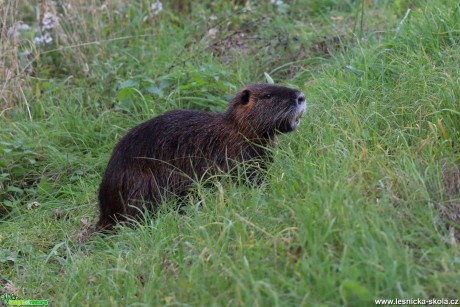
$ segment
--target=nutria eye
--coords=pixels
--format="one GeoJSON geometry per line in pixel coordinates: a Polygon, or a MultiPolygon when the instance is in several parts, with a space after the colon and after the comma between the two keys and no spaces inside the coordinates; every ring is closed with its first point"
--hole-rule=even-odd
{"type": "Polygon", "coordinates": [[[268,94],[263,97],[267,99],[271,98],[271,96],[272,95],[268,94]]]}

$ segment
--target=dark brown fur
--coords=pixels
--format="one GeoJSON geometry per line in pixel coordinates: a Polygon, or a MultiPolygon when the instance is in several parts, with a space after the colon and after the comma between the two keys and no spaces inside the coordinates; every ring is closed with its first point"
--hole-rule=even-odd
{"type": "Polygon", "coordinates": [[[138,218],[145,208],[152,212],[157,209],[162,200],[168,199],[172,195],[185,196],[194,179],[203,179],[220,171],[227,172],[238,162],[265,161],[268,155],[267,147],[273,146],[277,133],[294,131],[305,108],[305,98],[300,91],[276,85],[262,84],[252,84],[242,90],[230,101],[228,109],[223,113],[209,112],[193,110],[173,110],[153,118],[133,128],[120,141],[114,149],[101,183],[99,191],[100,219],[97,225],[99,229],[111,228],[117,221],[126,221],[126,216],[138,218]]]}

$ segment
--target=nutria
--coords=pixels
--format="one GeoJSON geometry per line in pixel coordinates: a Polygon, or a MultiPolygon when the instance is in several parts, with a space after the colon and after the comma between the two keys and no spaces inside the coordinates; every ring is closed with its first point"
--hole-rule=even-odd
{"type": "Polygon", "coordinates": [[[99,191],[100,219],[96,226],[100,229],[110,229],[115,223],[126,221],[126,217],[137,219],[145,209],[153,213],[162,201],[173,196],[186,196],[194,180],[206,178],[218,172],[228,172],[238,164],[245,163],[260,166],[262,162],[270,159],[269,148],[273,146],[277,134],[295,130],[306,107],[305,95],[298,90],[278,85],[257,83],[250,85],[238,92],[230,102],[226,111],[222,113],[192,110],[172,110],[151,119],[131,129],[119,142],[114,149],[101,183],[99,191]]]}

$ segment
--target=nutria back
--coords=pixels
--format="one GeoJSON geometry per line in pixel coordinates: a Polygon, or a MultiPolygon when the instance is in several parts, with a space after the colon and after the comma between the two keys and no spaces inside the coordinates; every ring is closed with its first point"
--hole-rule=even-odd
{"type": "Polygon", "coordinates": [[[259,83],[250,85],[238,92],[230,102],[227,110],[223,113],[192,110],[175,110],[164,113],[133,128],[121,139],[114,149],[101,183],[99,190],[100,219],[97,225],[98,229],[108,229],[118,222],[123,222],[128,217],[136,219],[141,216],[145,209],[153,213],[161,202],[175,196],[186,196],[194,180],[201,180],[220,172],[229,172],[236,164],[241,162],[258,165],[269,159],[269,147],[273,146],[277,134],[295,130],[306,107],[305,96],[298,90],[276,85],[259,83]]]}

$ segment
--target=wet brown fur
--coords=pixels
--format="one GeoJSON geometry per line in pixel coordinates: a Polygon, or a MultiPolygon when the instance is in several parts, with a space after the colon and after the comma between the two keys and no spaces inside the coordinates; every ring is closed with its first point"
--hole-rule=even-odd
{"type": "Polygon", "coordinates": [[[230,101],[228,109],[223,113],[189,110],[175,110],[164,113],[133,128],[121,139],[114,149],[101,183],[99,191],[100,218],[97,225],[97,229],[110,229],[115,223],[126,221],[126,216],[137,219],[145,209],[153,213],[162,201],[173,196],[185,196],[194,180],[206,178],[221,171],[227,172],[238,162],[266,161],[270,157],[268,148],[274,146],[276,134],[293,130],[289,123],[296,114],[294,110],[302,93],[297,90],[277,85],[261,84],[252,84],[242,90],[230,101]]]}

